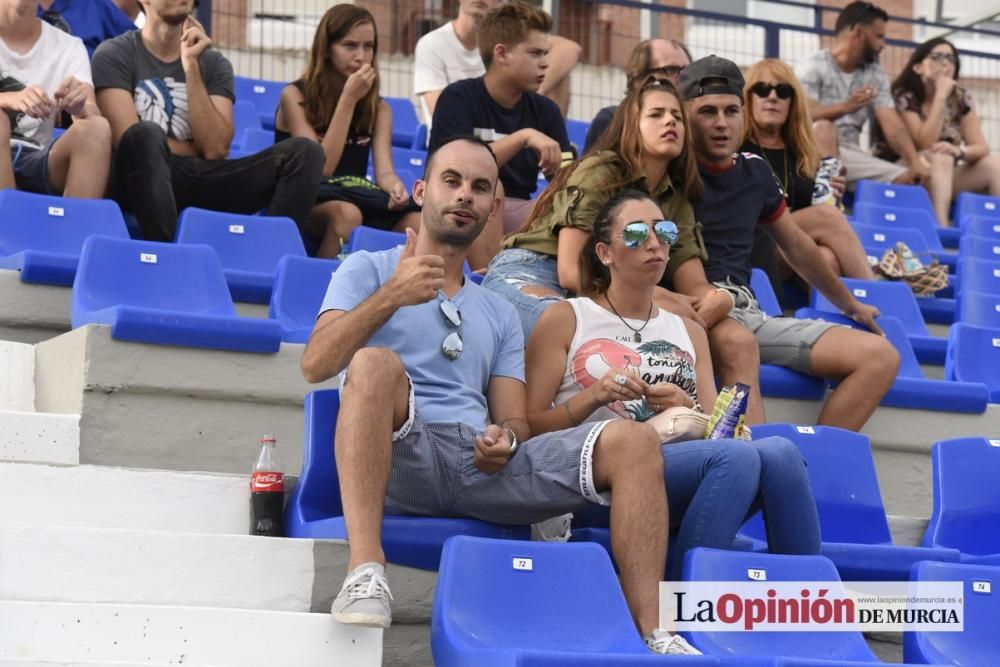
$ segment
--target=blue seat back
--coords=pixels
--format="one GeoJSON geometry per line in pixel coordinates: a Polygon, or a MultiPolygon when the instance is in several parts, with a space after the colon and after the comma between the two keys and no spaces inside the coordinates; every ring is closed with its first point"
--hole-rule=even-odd
{"type": "Polygon", "coordinates": [[[245,130],[252,128],[261,129],[261,124],[256,107],[249,100],[237,100],[233,106],[233,116],[234,138],[241,139],[245,130]]]}
{"type": "Polygon", "coordinates": [[[993,329],[958,323],[951,326],[945,366],[945,378],[965,382],[982,382],[990,388],[991,402],[1000,402],[1000,329],[993,329]]]}
{"type": "Polygon", "coordinates": [[[30,250],[78,256],[87,237],[96,234],[127,239],[129,234],[119,206],[111,200],[78,199],[36,194],[10,189],[0,191],[0,257],[30,250]]]}
{"type": "Polygon", "coordinates": [[[261,127],[274,130],[274,118],[280,99],[281,92],[287,84],[282,82],[236,76],[234,82],[236,101],[248,101],[256,108],[261,127]]]}
{"type": "Polygon", "coordinates": [[[751,278],[751,287],[763,312],[768,315],[774,317],[782,315],[782,311],[767,274],[762,270],[758,268],[753,268],[751,278]]]}
{"type": "Polygon", "coordinates": [[[963,222],[962,233],[965,234],[987,238],[1000,239],[1000,217],[990,217],[976,215],[966,217],[963,222]]]}
{"type": "Polygon", "coordinates": [[[409,171],[417,177],[422,177],[424,170],[427,152],[423,150],[416,150],[404,148],[393,147],[392,152],[393,165],[396,170],[402,170],[409,171]]]}
{"type": "Polygon", "coordinates": [[[957,548],[964,553],[978,556],[1000,553],[1000,516],[1000,462],[1000,439],[974,438],[959,438],[936,443],[932,450],[934,508],[925,539],[925,546],[957,548]]]}
{"type": "MultiPolygon", "coordinates": [[[[883,225],[855,223],[852,226],[861,244],[868,253],[880,260],[885,250],[889,248],[894,248],[897,242],[903,242],[915,253],[933,252],[921,230],[897,226],[896,227],[883,225]]],[[[921,260],[926,263],[930,261],[930,257],[925,257],[921,260]]]]}
{"type": "Polygon", "coordinates": [[[855,208],[859,205],[889,206],[895,208],[921,209],[927,211],[933,212],[933,207],[927,190],[921,186],[886,183],[865,179],[857,181],[854,202],[855,208]]]}
{"type": "Polygon", "coordinates": [[[189,207],[182,212],[178,222],[177,243],[190,244],[205,243],[215,249],[224,269],[273,274],[281,257],[288,255],[306,256],[306,252],[297,226],[291,218],[234,214],[189,207]]]}
{"type": "Polygon", "coordinates": [[[72,310],[74,322],[78,313],[102,310],[116,306],[130,306],[203,315],[235,316],[236,313],[218,256],[208,245],[183,245],[118,239],[104,236],[92,236],[84,242],[79,266],[73,287],[72,310]]]}
{"type": "Polygon", "coordinates": [[[325,389],[311,392],[305,397],[304,424],[304,446],[302,471],[291,502],[297,502],[305,519],[318,519],[343,515],[334,449],[334,435],[339,407],[339,389],[325,389]]]}
{"type": "Polygon", "coordinates": [[[577,147],[577,157],[582,155],[586,141],[586,137],[590,126],[590,122],[568,119],[566,121],[567,134],[571,143],[577,147]]]}
{"type": "Polygon", "coordinates": [[[464,664],[476,664],[474,650],[529,649],[582,652],[646,652],[632,620],[609,556],[601,546],[593,543],[565,543],[521,542],[456,535],[447,541],[442,554],[432,614],[432,644],[436,665],[460,664],[442,659],[448,652],[446,644],[460,644],[470,651],[464,664]]]}
{"type": "Polygon", "coordinates": [[[420,123],[417,128],[414,138],[412,149],[426,152],[429,139],[429,129],[427,124],[420,123]]]}
{"type": "Polygon", "coordinates": [[[996,197],[968,192],[961,192],[956,196],[953,214],[954,221],[964,230],[965,221],[970,216],[978,216],[990,218],[1000,218],[1000,197],[996,197]]]}
{"type": "Polygon", "coordinates": [[[965,324],[982,327],[1000,329],[1000,295],[982,293],[969,289],[963,289],[957,301],[956,321],[965,324]]]}
{"type": "Polygon", "coordinates": [[[242,131],[242,137],[239,148],[244,153],[251,154],[259,152],[274,145],[274,131],[265,129],[258,127],[250,127],[242,131]]]}
{"type": "MultiPolygon", "coordinates": [[[[878,307],[882,315],[887,315],[897,318],[910,336],[927,336],[929,333],[915,296],[909,286],[902,282],[872,281],[845,278],[842,280],[858,301],[878,307]]],[[[814,288],[811,295],[812,307],[827,312],[839,313],[840,309],[814,288]]]]}
{"type": "MultiPolygon", "coordinates": [[[[943,248],[938,232],[938,226],[933,211],[920,208],[904,208],[892,205],[879,205],[871,203],[860,203],[855,205],[854,215],[857,222],[863,224],[870,224],[886,227],[897,227],[919,231],[924,237],[928,249],[935,252],[942,252],[943,248]]],[[[920,189],[926,196],[926,190],[920,189]]]]}
{"type": "MultiPolygon", "coordinates": [[[[805,461],[819,516],[822,540],[826,542],[842,542],[868,544],[888,544],[892,541],[870,446],[867,436],[835,427],[817,426],[799,426],[788,424],[766,424],[753,426],[754,439],[779,435],[795,442],[805,461]]],[[[759,514],[746,524],[741,532],[756,539],[767,539],[759,514]]]]}
{"type": "Polygon", "coordinates": [[[911,575],[911,580],[922,582],[962,582],[964,612],[963,619],[963,632],[936,632],[930,631],[904,633],[904,657],[907,663],[970,665],[983,666],[1000,664],[1000,643],[996,638],[1000,620],[1000,567],[928,561],[921,561],[914,565],[911,575]]]}
{"type": "Polygon", "coordinates": [[[958,289],[960,293],[966,289],[987,294],[1000,295],[1000,261],[985,260],[972,257],[963,257],[958,260],[956,273],[958,280],[958,289]]]}
{"type": "Polygon", "coordinates": [[[279,260],[269,309],[270,317],[279,321],[285,331],[313,327],[332,275],[340,265],[340,260],[286,255],[279,260]]]}
{"type": "Polygon", "coordinates": [[[406,243],[406,237],[404,233],[382,230],[362,225],[355,228],[352,232],[347,244],[349,252],[355,252],[361,250],[375,252],[390,249],[406,243]]]}
{"type": "Polygon", "coordinates": [[[968,257],[983,259],[991,261],[1000,261],[1000,239],[996,238],[976,236],[964,233],[959,242],[959,256],[963,258],[968,257]]]}
{"type": "Polygon", "coordinates": [[[409,149],[413,147],[417,129],[420,124],[415,108],[410,99],[406,98],[384,97],[383,99],[391,109],[392,117],[392,145],[409,149]]]}
{"type": "MultiPolygon", "coordinates": [[[[860,632],[774,632],[770,631],[726,632],[706,632],[688,633],[688,638],[697,648],[711,655],[748,657],[752,656],[769,657],[775,656],[835,660],[854,660],[862,662],[878,662],[860,632]]],[[[843,593],[837,569],[830,560],[822,556],[789,556],[737,551],[727,551],[698,547],[687,552],[684,565],[684,579],[688,581],[752,582],[750,571],[763,572],[766,579],[756,581],[761,587],[761,598],[765,597],[769,582],[782,581],[813,581],[830,582],[831,597],[843,593]]]]}

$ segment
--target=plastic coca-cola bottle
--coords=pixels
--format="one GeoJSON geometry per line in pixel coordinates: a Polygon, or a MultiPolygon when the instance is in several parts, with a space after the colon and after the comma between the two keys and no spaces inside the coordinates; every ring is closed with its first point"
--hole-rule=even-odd
{"type": "Polygon", "coordinates": [[[284,493],[284,476],[282,463],[276,449],[276,440],[273,435],[266,435],[261,438],[262,449],[256,463],[253,468],[251,479],[251,508],[250,535],[278,536],[284,536],[282,516],[284,493]]]}

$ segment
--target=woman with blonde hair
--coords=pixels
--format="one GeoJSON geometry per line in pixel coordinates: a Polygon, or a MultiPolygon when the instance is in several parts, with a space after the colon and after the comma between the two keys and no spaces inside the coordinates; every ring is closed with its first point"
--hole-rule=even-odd
{"type": "Polygon", "coordinates": [[[419,210],[393,167],[391,151],[392,119],[389,105],[380,98],[377,62],[378,40],[374,18],[366,9],[350,4],[337,4],[328,9],[318,25],[305,71],[301,77],[283,89],[275,120],[275,141],[291,137],[304,137],[320,143],[324,151],[323,179],[317,201],[306,223],[306,231],[323,238],[317,256],[334,257],[340,252],[341,242],[360,224],[399,231],[419,227],[419,210]],[[366,180],[370,152],[374,159],[375,183],[366,180]]]}
{"type": "MultiPolygon", "coordinates": [[[[843,191],[844,181],[838,175],[831,179],[837,197],[827,197],[827,202],[814,204],[814,194],[823,195],[828,186],[823,178],[817,184],[817,172],[822,157],[815,141],[805,93],[793,71],[788,65],[778,59],[765,59],[748,68],[744,90],[744,140],[741,150],[761,156],[770,166],[785,195],[793,219],[817,244],[835,273],[846,277],[873,280],[874,276],[860,241],[836,203],[843,191]]],[[[766,264],[766,255],[774,253],[773,242],[759,232],[755,244],[755,265],[766,264]]],[[[786,277],[792,273],[782,259],[782,272],[786,277]]]]}

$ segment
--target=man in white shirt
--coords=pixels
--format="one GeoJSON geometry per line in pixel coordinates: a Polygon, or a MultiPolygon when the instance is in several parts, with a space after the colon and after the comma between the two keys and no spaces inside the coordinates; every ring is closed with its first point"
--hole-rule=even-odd
{"type": "MultiPolygon", "coordinates": [[[[483,76],[485,69],[477,44],[477,37],[482,19],[500,3],[496,0],[459,0],[459,13],[456,19],[426,34],[418,40],[415,50],[414,73],[414,91],[420,99],[424,120],[429,126],[439,94],[449,84],[459,80],[483,76]]],[[[570,91],[569,74],[579,60],[581,47],[573,41],[557,36],[549,36],[548,68],[545,79],[537,92],[555,101],[565,119],[569,107],[570,91]]]]}
{"type": "Polygon", "coordinates": [[[0,156],[0,188],[16,188],[34,192],[84,198],[98,198],[104,196],[111,156],[111,137],[109,124],[101,115],[96,102],[87,52],[81,41],[40,20],[37,16],[38,2],[27,0],[0,0],[0,117],[0,140],[10,145],[9,157],[0,156]],[[53,127],[64,114],[72,118],[74,122],[57,141],[52,138],[53,127]]]}

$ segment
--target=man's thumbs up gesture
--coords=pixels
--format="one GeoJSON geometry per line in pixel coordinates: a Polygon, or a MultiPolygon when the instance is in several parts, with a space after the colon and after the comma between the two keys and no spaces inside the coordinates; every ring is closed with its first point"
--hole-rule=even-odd
{"type": "Polygon", "coordinates": [[[444,261],[439,255],[416,255],[417,234],[409,227],[406,231],[407,239],[398,265],[388,284],[399,306],[417,305],[434,299],[438,291],[444,287],[444,261]]]}

